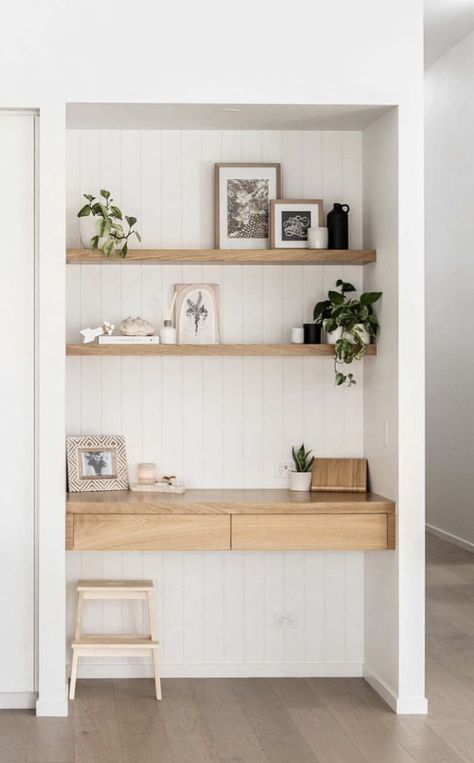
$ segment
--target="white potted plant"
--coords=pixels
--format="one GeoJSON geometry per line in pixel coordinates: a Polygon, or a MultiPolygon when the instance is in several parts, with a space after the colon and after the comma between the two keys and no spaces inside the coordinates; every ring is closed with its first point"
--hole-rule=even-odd
{"type": "Polygon", "coordinates": [[[306,451],[303,443],[297,451],[293,445],[292,450],[292,455],[295,466],[295,469],[290,472],[290,480],[289,489],[293,491],[310,491],[312,474],[311,469],[314,460],[314,456],[311,456],[312,451],[306,451]]]}
{"type": "Polygon", "coordinates": [[[109,191],[101,189],[99,194],[102,198],[98,200],[91,194],[83,194],[88,202],[77,212],[80,223],[80,231],[81,243],[84,248],[100,249],[106,257],[112,257],[115,253],[124,258],[128,251],[128,241],[131,236],[135,235],[138,241],[142,241],[139,232],[132,229],[137,221],[136,217],[124,215],[118,206],[114,202],[109,191]]]}
{"type": "Polygon", "coordinates": [[[362,293],[359,298],[350,298],[345,294],[357,291],[354,286],[339,279],[336,284],[340,291],[328,291],[328,299],[318,302],[315,306],[313,315],[315,322],[323,327],[326,332],[328,343],[335,345],[335,358],[334,365],[336,385],[340,386],[346,382],[349,387],[356,383],[353,373],[343,373],[339,366],[346,364],[350,364],[355,360],[359,360],[364,356],[371,341],[375,339],[378,329],[378,321],[373,309],[373,304],[381,298],[383,292],[372,292],[362,293]]]}

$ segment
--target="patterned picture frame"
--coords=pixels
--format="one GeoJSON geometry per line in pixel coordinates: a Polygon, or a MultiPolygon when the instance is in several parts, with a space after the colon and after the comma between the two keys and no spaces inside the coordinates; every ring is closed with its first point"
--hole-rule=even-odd
{"type": "Polygon", "coordinates": [[[264,249],[269,247],[270,237],[270,200],[281,197],[281,165],[277,163],[215,163],[216,248],[229,249],[264,249]]]}
{"type": "Polygon", "coordinates": [[[129,486],[125,436],[118,435],[85,435],[67,437],[66,447],[68,488],[69,492],[77,492],[127,490],[129,486]]]}
{"type": "Polygon", "coordinates": [[[276,199],[270,201],[270,248],[307,248],[307,232],[310,227],[320,227],[324,225],[323,199],[305,199],[301,200],[293,199],[276,199]]]}

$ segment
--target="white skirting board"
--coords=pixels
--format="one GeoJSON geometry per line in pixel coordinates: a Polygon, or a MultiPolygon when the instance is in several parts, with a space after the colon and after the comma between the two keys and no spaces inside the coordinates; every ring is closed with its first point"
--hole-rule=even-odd
{"type": "Polygon", "coordinates": [[[426,527],[427,532],[436,536],[445,541],[449,542],[470,552],[474,554],[474,543],[471,542],[459,537],[433,525],[427,524],[426,527]]]}
{"type": "Polygon", "coordinates": [[[35,708],[37,699],[37,692],[0,692],[0,710],[11,709],[31,709],[35,708]]]}
{"type": "Polygon", "coordinates": [[[363,673],[363,677],[367,682],[397,715],[426,715],[428,712],[428,702],[425,696],[407,697],[403,697],[397,696],[395,692],[367,666],[364,666],[363,673]]]}
{"type": "MultiPolygon", "coordinates": [[[[226,678],[285,677],[322,677],[326,678],[363,677],[362,663],[352,663],[336,662],[334,663],[299,663],[287,664],[271,663],[249,664],[229,663],[213,664],[207,663],[185,664],[166,664],[160,668],[161,678],[226,678]]],[[[151,664],[120,664],[112,662],[97,664],[79,664],[78,673],[78,678],[149,678],[153,676],[151,664]]],[[[70,665],[68,665],[68,675],[70,675],[70,665]]]]}

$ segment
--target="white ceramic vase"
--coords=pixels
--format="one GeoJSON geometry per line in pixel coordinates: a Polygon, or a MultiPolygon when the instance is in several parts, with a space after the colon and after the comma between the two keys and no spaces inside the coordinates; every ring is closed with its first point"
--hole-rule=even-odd
{"type": "MultiPolygon", "coordinates": [[[[81,246],[86,249],[91,249],[91,240],[96,234],[96,223],[99,218],[90,214],[89,216],[79,218],[79,229],[81,246]]],[[[99,241],[99,248],[101,248],[105,242],[106,238],[101,238],[99,241]]]]}
{"type": "MultiPolygon", "coordinates": [[[[326,332],[327,344],[335,344],[343,335],[343,331],[341,327],[338,327],[335,331],[331,332],[326,332]]],[[[370,343],[370,336],[362,324],[359,324],[358,327],[360,330],[360,334],[365,345],[370,343]]],[[[349,339],[351,342],[355,342],[352,336],[348,334],[344,333],[344,337],[349,339]]]]}
{"type": "Polygon", "coordinates": [[[311,484],[312,472],[301,472],[291,471],[289,477],[289,489],[292,491],[309,491],[311,484]]]}

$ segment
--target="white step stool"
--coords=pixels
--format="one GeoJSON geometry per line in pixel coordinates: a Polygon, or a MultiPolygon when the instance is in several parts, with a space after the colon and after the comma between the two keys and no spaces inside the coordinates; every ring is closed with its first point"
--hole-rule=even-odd
{"type": "Polygon", "coordinates": [[[79,657],[118,656],[152,656],[155,681],[156,700],[162,699],[159,672],[158,650],[159,644],[156,636],[153,591],[153,581],[147,580],[84,580],[77,583],[78,598],[75,637],[72,646],[73,653],[70,686],[69,699],[74,699],[79,657]],[[82,635],[82,617],[84,600],[146,600],[148,605],[150,636],[133,635],[82,635]]]}

